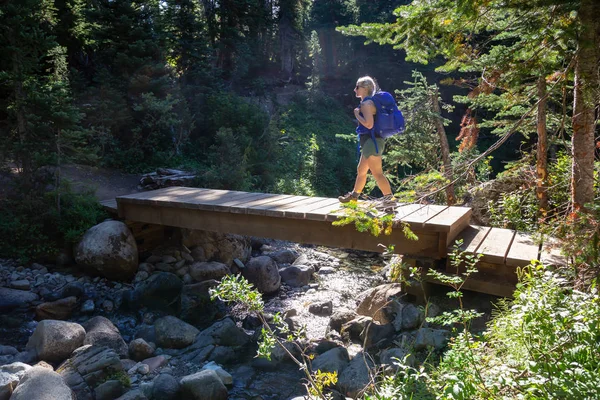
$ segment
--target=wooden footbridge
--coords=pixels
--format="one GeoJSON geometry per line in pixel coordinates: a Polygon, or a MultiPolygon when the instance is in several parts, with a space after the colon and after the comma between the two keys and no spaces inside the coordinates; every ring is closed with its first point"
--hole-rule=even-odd
{"type": "MultiPolygon", "coordinates": [[[[479,266],[480,271],[466,283],[466,289],[502,296],[511,296],[516,282],[515,268],[529,264],[533,259],[556,264],[564,262],[557,251],[547,246],[541,246],[530,237],[512,230],[469,225],[472,210],[468,207],[410,204],[400,204],[395,211],[394,227],[406,223],[418,237],[416,241],[407,239],[401,229],[393,229],[391,235],[374,236],[358,232],[353,225],[339,227],[331,224],[340,216],[340,204],[337,199],[182,187],[172,187],[122,196],[102,203],[105,208],[118,212],[119,217],[129,222],[136,238],[144,235],[144,229],[166,226],[279,239],[302,243],[381,252],[384,246],[395,244],[395,252],[413,260],[438,260],[438,266],[442,265],[455,239],[463,239],[463,249],[470,253],[483,253],[479,266]]],[[[447,265],[448,272],[454,272],[447,265]]]]}

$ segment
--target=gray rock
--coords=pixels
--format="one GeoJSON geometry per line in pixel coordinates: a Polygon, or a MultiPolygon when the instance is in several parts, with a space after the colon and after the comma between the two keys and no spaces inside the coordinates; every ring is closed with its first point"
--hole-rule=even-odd
{"type": "Polygon", "coordinates": [[[27,364],[20,362],[16,362],[9,364],[1,366],[0,367],[0,372],[16,375],[19,379],[22,377],[25,372],[31,368],[31,366],[27,364]]]}
{"type": "Polygon", "coordinates": [[[89,229],[75,248],[74,252],[76,263],[86,269],[91,270],[107,278],[117,280],[130,280],[136,273],[138,266],[138,251],[135,239],[127,226],[123,222],[117,221],[105,221],[89,229]]]}
{"type": "Polygon", "coordinates": [[[221,364],[226,364],[231,363],[238,359],[238,354],[233,348],[225,346],[216,346],[210,354],[207,359],[207,360],[215,362],[221,364]]]}
{"type": "Polygon", "coordinates": [[[406,365],[413,367],[415,363],[415,358],[408,350],[401,348],[390,348],[382,351],[379,356],[380,358],[380,364],[392,366],[395,371],[399,368],[396,364],[401,363],[406,359],[406,365]]]}
{"type": "Polygon", "coordinates": [[[20,379],[17,375],[6,372],[0,371],[0,400],[8,400],[13,392],[14,388],[18,385],[20,379]]]}
{"type": "Polygon", "coordinates": [[[175,311],[179,309],[181,292],[183,287],[182,281],[174,274],[166,272],[160,272],[152,274],[148,279],[136,284],[135,289],[132,294],[128,296],[127,300],[125,301],[130,308],[137,309],[144,306],[164,310],[170,310],[175,311]]]}
{"type": "Polygon", "coordinates": [[[61,375],[67,385],[72,389],[76,396],[77,400],[90,400],[94,399],[94,389],[102,382],[107,381],[110,376],[115,373],[121,372],[123,367],[118,356],[115,351],[103,346],[98,346],[86,345],[75,350],[70,358],[64,362],[57,368],[57,372],[61,375]]]}
{"type": "Polygon", "coordinates": [[[44,400],[48,399],[57,400],[76,400],[74,396],[59,374],[46,368],[40,367],[31,367],[23,376],[10,398],[12,400],[44,400]]]}
{"type": "Polygon", "coordinates": [[[116,399],[114,400],[147,400],[148,398],[144,395],[140,389],[134,389],[124,394],[116,399]]]}
{"type": "Polygon", "coordinates": [[[360,352],[353,358],[345,369],[339,375],[338,382],[338,386],[341,390],[343,394],[352,398],[356,398],[359,392],[371,382],[371,371],[374,369],[375,365],[367,354],[360,352]]]}
{"type": "Polygon", "coordinates": [[[208,328],[200,332],[193,346],[199,348],[209,345],[213,345],[237,347],[246,345],[250,340],[250,338],[243,329],[239,328],[231,318],[226,318],[215,323],[208,328]]]}
{"type": "Polygon", "coordinates": [[[162,318],[161,318],[155,322],[156,344],[161,347],[168,348],[183,348],[193,344],[200,330],[173,316],[167,316],[162,318]]]}
{"type": "Polygon", "coordinates": [[[303,254],[300,254],[292,263],[292,265],[309,265],[310,263],[308,258],[307,255],[303,254]]]}
{"type": "Polygon", "coordinates": [[[38,305],[35,310],[36,319],[41,320],[51,319],[52,320],[65,320],[70,318],[77,305],[77,299],[74,295],[69,297],[63,298],[52,302],[48,302],[38,305]]]}
{"type": "Polygon", "coordinates": [[[18,352],[19,351],[15,348],[11,346],[4,345],[0,345],[0,355],[16,355],[18,352]]]}
{"type": "Polygon", "coordinates": [[[93,300],[89,299],[82,304],[80,311],[85,314],[89,314],[93,312],[95,309],[95,305],[93,300]]]}
{"type": "Polygon", "coordinates": [[[368,290],[359,296],[364,298],[356,310],[358,314],[370,317],[376,321],[383,324],[390,323],[393,321],[393,316],[392,301],[402,296],[402,284],[391,283],[389,284],[384,284],[368,290]]]}
{"type": "Polygon", "coordinates": [[[209,370],[203,370],[197,373],[183,377],[180,382],[183,394],[185,399],[194,400],[226,400],[228,396],[228,391],[215,371],[209,370]]]}
{"type": "Polygon", "coordinates": [[[86,331],[86,335],[84,340],[84,344],[87,345],[105,346],[114,350],[120,357],[124,358],[128,356],[128,347],[121,335],[117,327],[107,318],[100,316],[96,316],[84,323],[83,326],[86,331]]]}
{"type": "Polygon", "coordinates": [[[420,309],[410,303],[401,303],[397,301],[394,301],[392,306],[394,311],[396,315],[393,321],[393,324],[397,332],[398,331],[407,330],[411,330],[417,328],[424,320],[424,312],[420,309]]]}
{"type": "Polygon", "coordinates": [[[326,316],[327,315],[331,315],[333,312],[333,305],[331,300],[327,301],[326,301],[314,303],[309,305],[309,312],[316,315],[326,316]]]}
{"type": "Polygon", "coordinates": [[[0,287],[0,312],[7,312],[20,307],[27,307],[34,301],[38,300],[38,295],[34,293],[27,291],[0,287]]]}
{"type": "Polygon", "coordinates": [[[293,287],[301,287],[308,284],[314,272],[314,268],[310,266],[302,265],[294,265],[284,268],[279,271],[282,281],[286,284],[293,287]]]}
{"type": "Polygon", "coordinates": [[[345,309],[341,309],[334,312],[330,318],[328,328],[340,332],[343,324],[344,324],[356,318],[358,315],[357,313],[351,310],[345,309]]]}
{"type": "Polygon", "coordinates": [[[275,260],[279,264],[292,264],[298,257],[298,252],[294,250],[288,249],[281,249],[283,250],[278,250],[267,255],[275,260]]]}
{"type": "Polygon", "coordinates": [[[231,274],[229,267],[225,264],[212,261],[214,262],[196,262],[191,265],[189,269],[189,273],[195,281],[200,282],[208,280],[220,280],[225,276],[231,274]]]}
{"type": "Polygon", "coordinates": [[[181,229],[182,237],[182,244],[192,250],[191,255],[197,261],[215,260],[231,266],[235,257],[244,262],[249,258],[251,253],[250,240],[243,236],[219,233],[206,231],[181,229]]]}
{"type": "Polygon", "coordinates": [[[154,354],[155,348],[155,344],[146,342],[143,338],[139,338],[130,342],[129,347],[129,353],[132,359],[137,361],[141,361],[150,357],[154,354]]]}
{"type": "Polygon", "coordinates": [[[180,386],[178,380],[169,374],[159,374],[153,381],[151,393],[152,393],[151,398],[154,400],[175,400],[179,398],[180,386]]]}
{"type": "Polygon", "coordinates": [[[272,293],[277,291],[281,284],[281,277],[276,263],[272,258],[265,256],[258,256],[260,257],[251,258],[246,265],[246,268],[243,269],[242,274],[246,279],[256,287],[256,289],[262,293],[272,293]]]}
{"type": "Polygon", "coordinates": [[[29,280],[25,279],[20,279],[22,280],[16,280],[11,282],[10,286],[12,289],[23,290],[30,290],[30,284],[29,280]]]}
{"type": "Polygon", "coordinates": [[[225,386],[226,385],[232,385],[233,383],[233,377],[220,366],[214,362],[210,361],[212,362],[207,363],[202,369],[210,369],[216,372],[219,377],[225,386]]]}
{"type": "Polygon", "coordinates": [[[312,363],[312,370],[315,371],[319,370],[323,372],[333,372],[337,371],[339,376],[340,372],[344,370],[348,364],[350,359],[349,358],[348,351],[343,347],[337,347],[323,353],[315,358],[312,363]]]}
{"type": "Polygon", "coordinates": [[[318,272],[319,275],[326,275],[335,273],[335,271],[336,271],[334,267],[326,266],[325,267],[321,267],[318,272]]]}
{"type": "Polygon", "coordinates": [[[59,362],[70,356],[73,351],[82,345],[85,338],[85,330],[81,325],[71,322],[51,320],[43,320],[37,326],[32,336],[30,337],[26,347],[28,349],[34,349],[39,359],[50,362],[59,362]]]}
{"type": "Polygon", "coordinates": [[[196,325],[207,326],[216,319],[222,317],[227,314],[227,307],[220,299],[211,300],[209,290],[218,285],[219,282],[215,280],[209,280],[184,286],[181,298],[181,307],[180,318],[185,321],[196,325]]]}
{"type": "Polygon", "coordinates": [[[417,331],[414,346],[416,351],[421,350],[431,346],[438,350],[443,349],[447,344],[450,333],[446,330],[442,330],[426,328],[422,328],[417,331]]]}
{"type": "Polygon", "coordinates": [[[125,388],[121,382],[117,380],[107,380],[96,387],[94,391],[96,400],[112,400],[119,397],[125,392],[125,388]]]}

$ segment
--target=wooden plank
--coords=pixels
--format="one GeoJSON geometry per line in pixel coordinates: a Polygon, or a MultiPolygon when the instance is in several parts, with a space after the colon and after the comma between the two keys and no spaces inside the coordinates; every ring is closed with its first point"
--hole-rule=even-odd
{"type": "Polygon", "coordinates": [[[540,246],[533,239],[530,235],[517,232],[515,236],[506,258],[506,266],[519,267],[528,265],[533,260],[537,260],[540,246]]]}
{"type": "MultiPolygon", "coordinates": [[[[455,239],[462,239],[463,243],[460,247],[461,251],[464,251],[472,254],[476,253],[481,244],[491,229],[490,227],[481,226],[473,225],[469,225],[460,233],[458,235],[455,239]]],[[[452,243],[448,248],[448,253],[452,252],[454,243],[452,243]]]]}
{"type": "Polygon", "coordinates": [[[447,206],[431,205],[427,205],[401,219],[404,222],[406,222],[414,226],[420,225],[424,225],[425,222],[448,208],[447,206]]]}
{"type": "Polygon", "coordinates": [[[304,206],[298,206],[284,212],[284,216],[287,218],[299,218],[303,219],[306,217],[306,213],[312,210],[319,209],[323,207],[327,207],[335,204],[339,205],[340,204],[337,199],[327,198],[321,198],[321,200],[304,206]]]}
{"type": "Polygon", "coordinates": [[[476,252],[483,254],[482,261],[498,264],[504,264],[507,254],[515,234],[515,230],[496,228],[492,228],[476,252]]]}
{"type": "Polygon", "coordinates": [[[229,204],[227,208],[220,211],[225,211],[233,213],[244,214],[248,213],[252,208],[265,206],[274,204],[276,202],[284,200],[293,197],[295,197],[291,195],[265,194],[264,196],[259,196],[247,199],[244,201],[233,204],[229,204]]]}
{"type": "Polygon", "coordinates": [[[425,222],[427,229],[439,230],[440,231],[449,232],[453,226],[454,226],[470,219],[472,212],[471,208],[451,206],[431,218],[425,222]]]}
{"type": "MultiPolygon", "coordinates": [[[[503,282],[502,280],[496,279],[492,279],[488,280],[474,277],[472,276],[464,282],[462,289],[503,297],[512,297],[515,289],[515,284],[503,282]]],[[[440,282],[434,281],[428,278],[429,282],[441,284],[440,282]]]]}
{"type": "Polygon", "coordinates": [[[198,207],[201,209],[211,210],[221,212],[232,212],[234,207],[240,208],[244,211],[246,207],[245,205],[249,202],[258,199],[264,199],[272,195],[265,194],[261,193],[256,193],[240,192],[240,194],[236,196],[226,197],[203,202],[202,207],[198,207]]]}
{"type": "Polygon", "coordinates": [[[336,211],[342,210],[341,204],[337,200],[336,202],[324,207],[322,207],[306,212],[305,218],[313,220],[328,220],[328,217],[334,215],[336,211]]]}
{"type": "Polygon", "coordinates": [[[540,253],[539,260],[542,264],[552,266],[567,266],[569,260],[561,252],[558,240],[551,238],[544,238],[540,253]]]}
{"type": "Polygon", "coordinates": [[[320,198],[307,197],[303,197],[296,201],[292,202],[288,204],[280,205],[276,205],[265,210],[265,215],[275,217],[284,217],[286,210],[290,210],[294,208],[318,202],[320,201],[320,198]]]}
{"type": "Polygon", "coordinates": [[[439,238],[439,234],[419,231],[415,232],[419,237],[419,241],[408,241],[400,230],[392,231],[392,235],[375,237],[367,233],[358,232],[354,226],[337,227],[326,221],[316,221],[305,219],[290,219],[248,214],[238,214],[170,207],[157,207],[150,205],[124,203],[120,210],[124,218],[144,222],[191,229],[201,229],[218,232],[267,237],[297,242],[381,252],[383,249],[379,244],[387,245],[394,244],[396,253],[430,257],[437,254],[436,249],[439,238]]]}
{"type": "Polygon", "coordinates": [[[247,209],[247,214],[258,215],[266,215],[267,210],[274,208],[276,206],[281,206],[304,200],[308,197],[305,196],[292,196],[288,198],[284,198],[265,204],[256,205],[252,207],[247,209]]]}

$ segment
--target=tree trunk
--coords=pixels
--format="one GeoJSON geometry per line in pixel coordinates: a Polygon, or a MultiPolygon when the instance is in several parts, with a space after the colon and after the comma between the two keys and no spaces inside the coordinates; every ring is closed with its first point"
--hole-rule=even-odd
{"type": "Polygon", "coordinates": [[[598,53],[596,40],[599,36],[600,24],[598,17],[600,13],[600,3],[595,0],[582,0],[578,15],[580,20],[581,30],[578,40],[578,53],[575,68],[573,125],[572,148],[573,161],[571,185],[573,210],[583,209],[586,203],[591,203],[594,197],[593,184],[594,156],[595,148],[594,143],[595,121],[595,94],[598,87],[598,53]]]}
{"type": "Polygon", "coordinates": [[[281,69],[284,79],[288,80],[291,79],[294,65],[294,31],[290,21],[285,17],[280,20],[279,25],[280,54],[281,60],[281,69]]]}
{"type": "MultiPolygon", "coordinates": [[[[438,133],[440,145],[442,153],[443,170],[444,176],[449,182],[452,182],[453,176],[452,167],[449,154],[449,146],[441,114],[438,98],[438,91],[436,90],[431,97],[432,101],[433,110],[436,115],[435,118],[436,129],[438,133]]],[[[449,206],[455,204],[456,202],[453,184],[449,184],[446,188],[447,203],[449,206]]]]}
{"type": "Polygon", "coordinates": [[[546,216],[548,209],[547,178],[547,159],[548,145],[547,140],[546,117],[547,98],[546,97],[546,84],[544,76],[540,76],[538,80],[537,87],[539,102],[537,108],[537,132],[538,136],[537,147],[536,178],[536,193],[540,210],[540,214],[542,217],[546,216]]]}
{"type": "Polygon", "coordinates": [[[31,157],[26,149],[28,140],[28,136],[26,115],[24,107],[25,101],[25,94],[23,88],[23,78],[21,68],[22,61],[19,56],[18,46],[11,31],[9,34],[9,40],[14,49],[12,57],[14,86],[13,88],[14,92],[15,105],[14,110],[17,122],[17,129],[19,140],[19,147],[15,155],[17,162],[21,168],[21,171],[26,178],[31,174],[31,157]]]}

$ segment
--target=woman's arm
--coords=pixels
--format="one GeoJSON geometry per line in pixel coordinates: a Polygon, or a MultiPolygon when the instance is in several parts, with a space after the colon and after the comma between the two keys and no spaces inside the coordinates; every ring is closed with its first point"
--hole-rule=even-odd
{"type": "Polygon", "coordinates": [[[373,103],[370,99],[366,101],[361,103],[360,108],[355,108],[354,111],[356,117],[359,122],[368,129],[373,128],[374,122],[374,115],[376,111],[373,103]]]}

